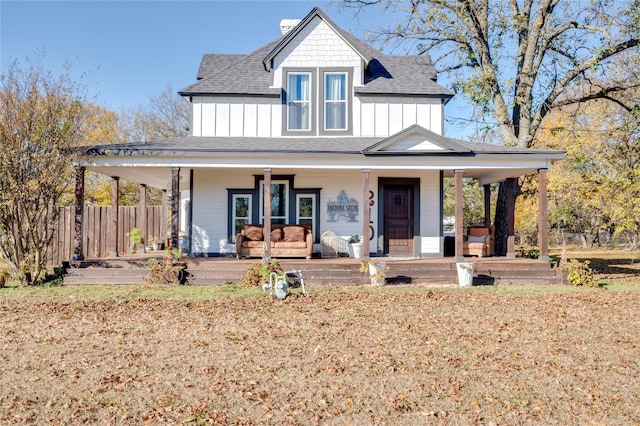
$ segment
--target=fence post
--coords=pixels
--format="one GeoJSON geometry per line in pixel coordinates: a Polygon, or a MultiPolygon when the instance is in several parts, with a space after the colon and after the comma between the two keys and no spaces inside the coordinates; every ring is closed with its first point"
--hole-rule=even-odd
{"type": "Polygon", "coordinates": [[[73,260],[75,261],[84,260],[83,251],[83,240],[84,236],[83,229],[84,201],[85,171],[85,166],[76,166],[76,172],[75,176],[76,180],[75,193],[75,204],[74,227],[75,234],[74,235],[74,251],[73,260]]]}

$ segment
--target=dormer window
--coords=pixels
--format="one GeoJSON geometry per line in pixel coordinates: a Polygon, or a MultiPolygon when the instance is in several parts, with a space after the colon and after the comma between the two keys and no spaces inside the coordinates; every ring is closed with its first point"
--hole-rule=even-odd
{"type": "Polygon", "coordinates": [[[305,131],[311,130],[311,115],[312,111],[311,102],[311,73],[307,73],[289,72],[287,82],[287,115],[288,119],[287,124],[287,130],[292,131],[300,130],[305,131]]]}
{"type": "Polygon", "coordinates": [[[347,73],[342,72],[338,73],[334,72],[325,72],[324,91],[324,130],[347,130],[347,93],[346,89],[347,81],[347,73]]]}

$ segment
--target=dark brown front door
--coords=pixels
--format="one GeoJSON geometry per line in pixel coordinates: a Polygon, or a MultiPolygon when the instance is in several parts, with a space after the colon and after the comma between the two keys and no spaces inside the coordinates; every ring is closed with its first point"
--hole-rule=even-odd
{"type": "Polygon", "coordinates": [[[399,254],[413,254],[413,187],[409,185],[390,185],[385,187],[384,192],[384,250],[386,254],[394,255],[399,254]]]}

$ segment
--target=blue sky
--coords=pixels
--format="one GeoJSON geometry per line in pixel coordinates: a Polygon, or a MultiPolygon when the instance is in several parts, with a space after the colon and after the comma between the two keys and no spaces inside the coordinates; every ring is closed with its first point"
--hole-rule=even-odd
{"type": "MultiPolygon", "coordinates": [[[[64,63],[71,62],[71,74],[78,77],[84,73],[89,75],[89,99],[101,105],[117,111],[122,107],[132,107],[145,104],[151,96],[159,94],[170,83],[176,91],[194,82],[201,57],[205,53],[249,53],[279,36],[279,21],[284,18],[303,18],[314,6],[319,6],[343,29],[362,39],[368,30],[378,28],[387,17],[374,14],[354,16],[353,10],[339,8],[327,2],[304,0],[275,1],[266,0],[134,1],[54,1],[0,0],[0,63],[3,69],[12,60],[18,60],[23,66],[40,57],[39,52],[44,52],[43,66],[55,73],[62,72],[64,63]]],[[[451,102],[447,109],[448,115],[460,116],[451,102]]]]}

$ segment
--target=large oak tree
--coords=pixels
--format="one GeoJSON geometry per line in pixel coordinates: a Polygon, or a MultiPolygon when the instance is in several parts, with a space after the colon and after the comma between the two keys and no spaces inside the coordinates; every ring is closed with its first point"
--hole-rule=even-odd
{"type": "MultiPolygon", "coordinates": [[[[345,5],[358,8],[379,7],[387,9],[388,15],[398,19],[373,33],[376,40],[389,43],[400,43],[417,53],[431,55],[439,72],[447,74],[456,93],[473,102],[480,117],[490,120],[499,131],[503,144],[529,148],[537,136],[545,117],[552,111],[564,106],[579,104],[596,99],[607,99],[630,111],[632,105],[624,101],[624,92],[639,85],[637,56],[639,40],[640,0],[615,1],[609,0],[575,1],[539,0],[342,0],[345,5]]],[[[506,252],[505,199],[502,185],[496,213],[497,255],[506,252]]]]}

